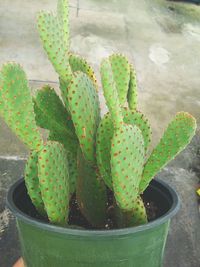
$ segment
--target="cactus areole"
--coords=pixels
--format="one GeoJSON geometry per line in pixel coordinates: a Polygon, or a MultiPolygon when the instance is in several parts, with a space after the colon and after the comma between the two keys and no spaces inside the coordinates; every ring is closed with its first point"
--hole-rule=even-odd
{"type": "MultiPolygon", "coordinates": [[[[138,108],[137,101],[137,83],[135,71],[133,66],[124,55],[114,54],[102,61],[100,69],[102,87],[107,106],[109,111],[101,118],[100,113],[100,106],[98,94],[98,84],[93,69],[86,60],[70,52],[69,31],[69,9],[68,0],[58,0],[57,9],[55,14],[43,11],[38,14],[37,21],[39,34],[45,51],[59,77],[61,99],[50,85],[46,85],[33,96],[30,89],[26,75],[21,66],[15,63],[7,63],[2,66],[0,73],[0,114],[10,128],[17,136],[31,151],[26,165],[24,178],[28,194],[37,212],[39,218],[54,227],[62,227],[66,229],[71,229],[70,217],[72,212],[71,202],[74,202],[82,217],[92,229],[103,229],[137,227],[148,225],[149,218],[148,209],[148,204],[145,200],[144,194],[155,175],[171,160],[181,151],[185,148],[195,134],[196,126],[195,118],[187,112],[178,112],[169,124],[157,146],[150,153],[151,129],[148,119],[138,108]],[[44,139],[39,128],[47,129],[48,138],[44,139]]],[[[117,266],[133,266],[125,263],[117,266]]],[[[34,266],[45,266],[38,263],[34,266]]]]}

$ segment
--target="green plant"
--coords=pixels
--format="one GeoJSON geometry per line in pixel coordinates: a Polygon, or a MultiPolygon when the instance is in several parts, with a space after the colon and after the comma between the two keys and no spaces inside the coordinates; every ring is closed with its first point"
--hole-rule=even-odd
{"type": "Polygon", "coordinates": [[[30,155],[26,165],[25,174],[25,180],[28,192],[33,203],[40,214],[48,217],[50,222],[60,225],[66,225],[69,211],[69,200],[76,190],[76,196],[81,212],[94,227],[103,227],[106,221],[107,213],[107,193],[108,189],[114,192],[113,202],[119,226],[132,226],[147,222],[146,210],[142,198],[142,194],[156,174],[188,144],[195,133],[196,121],[191,115],[185,112],[177,113],[175,117],[170,123],[159,143],[148,158],[151,136],[151,129],[147,119],[137,108],[137,88],[136,77],[133,67],[123,55],[115,54],[104,60],[101,65],[101,77],[104,94],[109,111],[102,119],[100,115],[100,109],[96,79],[93,71],[89,64],[82,58],[69,52],[68,0],[58,0],[57,14],[42,12],[38,15],[38,29],[44,48],[60,79],[60,86],[63,102],[51,87],[47,85],[37,92],[36,96],[32,96],[25,73],[21,67],[14,63],[7,63],[2,67],[0,75],[0,112],[7,124],[30,149],[30,155]],[[49,131],[48,141],[42,139],[38,126],[49,131]]]}

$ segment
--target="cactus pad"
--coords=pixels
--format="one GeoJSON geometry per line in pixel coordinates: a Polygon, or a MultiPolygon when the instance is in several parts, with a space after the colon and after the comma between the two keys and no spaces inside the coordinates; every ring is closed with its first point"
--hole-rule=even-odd
{"type": "Polygon", "coordinates": [[[15,134],[32,150],[38,151],[42,148],[43,142],[40,134],[36,125],[33,104],[31,94],[26,76],[22,68],[17,64],[12,63],[8,63],[3,66],[0,75],[0,111],[5,121],[15,134]]]}
{"type": "Polygon", "coordinates": [[[130,110],[136,110],[137,106],[137,83],[136,74],[132,65],[130,65],[130,77],[129,88],[127,97],[128,103],[130,110]]]}
{"type": "Polygon", "coordinates": [[[77,152],[72,152],[68,151],[67,153],[68,165],[69,181],[69,191],[71,195],[75,192],[77,183],[78,172],[77,167],[77,152]]]}
{"type": "Polygon", "coordinates": [[[94,154],[95,156],[95,149],[96,133],[100,118],[100,113],[98,96],[93,84],[86,74],[79,72],[74,73],[74,78],[71,83],[68,89],[68,102],[70,111],[75,128],[75,130],[79,140],[81,148],[87,160],[93,162],[95,161],[94,154]]]}
{"type": "MultiPolygon", "coordinates": [[[[114,130],[113,125],[111,118],[110,113],[107,113],[102,119],[99,125],[97,132],[97,143],[96,147],[97,161],[100,172],[107,186],[111,189],[112,189],[112,179],[110,163],[111,155],[110,156],[111,143],[113,135],[114,130]]],[[[132,111],[127,108],[123,108],[122,111],[124,117],[123,119],[126,124],[135,125],[141,130],[144,141],[144,147],[146,153],[151,140],[151,129],[148,121],[146,117],[141,113],[137,111],[132,111]]]]}
{"type": "Polygon", "coordinates": [[[115,82],[115,84],[118,94],[119,101],[122,106],[126,103],[127,99],[127,95],[129,87],[130,75],[130,65],[126,57],[122,55],[118,54],[114,54],[110,56],[109,59],[111,65],[113,78],[115,82]]]}
{"type": "Polygon", "coordinates": [[[44,208],[44,204],[41,195],[41,191],[39,186],[38,171],[38,153],[34,151],[32,152],[31,152],[28,160],[26,164],[25,171],[25,182],[29,196],[30,196],[32,202],[38,211],[41,215],[45,215],[46,213],[44,208]]]}
{"type": "Polygon", "coordinates": [[[133,111],[128,109],[129,108],[123,108],[122,111],[124,119],[124,122],[127,124],[135,125],[141,130],[144,140],[144,148],[146,153],[148,149],[151,142],[151,136],[152,134],[150,124],[148,120],[145,116],[145,115],[138,111],[134,110],[133,111]]]}
{"type": "Polygon", "coordinates": [[[40,186],[42,197],[49,220],[53,223],[57,224],[62,225],[66,224],[68,212],[69,202],[69,188],[67,160],[67,153],[62,145],[56,142],[49,141],[41,151],[38,156],[38,174],[40,186]]]}
{"type": "Polygon", "coordinates": [[[79,206],[82,213],[93,226],[98,227],[104,227],[106,219],[106,205],[107,201],[106,192],[106,188],[103,182],[96,172],[96,169],[85,160],[83,155],[80,150],[78,153],[78,177],[77,190],[76,194],[79,206]]]}
{"type": "Polygon", "coordinates": [[[175,117],[170,123],[159,143],[154,149],[144,167],[142,179],[140,185],[140,192],[143,192],[149,184],[152,179],[160,170],[162,168],[180,152],[182,151],[191,140],[195,133],[196,127],[196,122],[194,118],[189,113],[183,112],[178,112],[175,117]]]}
{"type": "Polygon", "coordinates": [[[66,26],[68,17],[65,13],[69,12],[65,9],[62,9],[62,3],[66,2],[66,6],[68,2],[64,1],[59,1],[58,12],[61,12],[61,10],[64,10],[63,13],[58,13],[56,17],[53,14],[41,11],[38,15],[37,21],[38,23],[38,29],[44,48],[47,53],[49,59],[53,65],[56,71],[63,80],[70,81],[72,77],[72,72],[69,63],[68,48],[69,50],[69,38],[68,27],[66,26]],[[66,16],[66,18],[63,17],[66,16]]]}
{"type": "Polygon", "coordinates": [[[133,206],[134,206],[132,210],[131,211],[126,213],[126,227],[135,226],[141,225],[146,223],[148,222],[147,217],[146,210],[143,201],[140,196],[138,196],[135,201],[133,206]]]}
{"type": "Polygon", "coordinates": [[[108,107],[112,117],[115,127],[120,127],[121,124],[123,124],[123,118],[121,112],[120,104],[118,94],[115,83],[112,71],[111,63],[110,63],[109,59],[105,59],[102,61],[101,68],[101,77],[104,95],[105,99],[106,99],[106,103],[108,107]]]}
{"type": "Polygon", "coordinates": [[[109,188],[112,189],[112,179],[110,161],[111,157],[110,153],[111,147],[111,142],[113,135],[114,130],[113,125],[111,118],[110,113],[106,113],[108,114],[105,114],[100,123],[97,131],[96,152],[97,162],[99,169],[101,175],[104,181],[109,188]]]}
{"type": "Polygon", "coordinates": [[[34,100],[34,107],[36,118],[37,125],[50,131],[49,140],[59,141],[64,145],[66,149],[72,151],[76,150],[77,145],[78,141],[75,135],[75,130],[69,113],[68,113],[59,97],[51,87],[47,85],[43,87],[40,91],[38,91],[35,99],[34,100]]]}
{"type": "Polygon", "coordinates": [[[112,141],[111,148],[111,168],[113,183],[114,192],[117,203],[122,210],[131,211],[134,207],[134,202],[138,195],[139,185],[141,178],[144,162],[144,143],[143,138],[141,132],[137,126],[126,125],[124,124],[119,129],[115,130],[112,141]]]}
{"type": "Polygon", "coordinates": [[[96,77],[92,68],[85,59],[77,55],[70,53],[69,56],[69,61],[72,71],[75,72],[80,71],[84,73],[91,79],[94,84],[97,90],[98,86],[96,77]]]}

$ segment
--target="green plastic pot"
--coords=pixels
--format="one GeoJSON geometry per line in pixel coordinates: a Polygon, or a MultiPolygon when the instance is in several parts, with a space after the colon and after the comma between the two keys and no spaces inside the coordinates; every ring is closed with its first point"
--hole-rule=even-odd
{"type": "Polygon", "coordinates": [[[176,213],[179,207],[179,199],[175,191],[168,185],[162,181],[157,180],[153,180],[149,187],[145,192],[145,199],[154,201],[161,211],[159,218],[145,225],[141,226],[116,230],[81,230],[58,227],[41,221],[30,216],[34,208],[27,194],[26,188],[23,180],[21,179],[14,184],[8,192],[7,201],[7,205],[16,217],[23,258],[27,267],[161,267],[163,256],[170,220],[176,213]]]}

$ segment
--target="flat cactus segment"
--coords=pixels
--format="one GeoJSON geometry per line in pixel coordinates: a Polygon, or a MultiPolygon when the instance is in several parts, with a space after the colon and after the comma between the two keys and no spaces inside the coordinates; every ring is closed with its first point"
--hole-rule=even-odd
{"type": "Polygon", "coordinates": [[[68,102],[71,115],[75,128],[76,134],[79,140],[80,145],[85,157],[88,161],[95,162],[95,151],[96,133],[97,129],[100,119],[100,112],[98,96],[93,84],[86,74],[79,72],[74,73],[74,78],[71,82],[71,84],[68,88],[68,102]]]}
{"type": "Polygon", "coordinates": [[[140,196],[138,196],[135,201],[133,207],[132,211],[126,213],[126,225],[127,227],[136,226],[140,225],[145,224],[148,222],[147,217],[146,210],[143,201],[140,196]]]}
{"type": "Polygon", "coordinates": [[[74,139],[75,137],[75,131],[71,118],[70,114],[68,113],[59,97],[56,93],[53,88],[52,89],[49,85],[45,85],[42,89],[38,91],[36,96],[34,100],[34,108],[36,116],[36,121],[38,125],[39,126],[43,128],[47,129],[53,132],[55,131],[59,132],[64,133],[66,138],[68,137],[69,138],[74,139]]]}
{"type": "Polygon", "coordinates": [[[151,128],[150,124],[148,120],[145,116],[145,115],[138,111],[134,110],[134,111],[128,109],[128,108],[124,108],[122,109],[123,113],[124,121],[126,124],[136,125],[141,131],[144,139],[144,148],[146,153],[148,149],[151,142],[151,134],[152,136],[151,128]]]}
{"type": "Polygon", "coordinates": [[[96,169],[86,161],[81,151],[78,151],[78,179],[76,195],[81,212],[94,227],[104,227],[106,219],[106,202],[107,204],[106,188],[103,182],[96,172],[96,169]]]}
{"type": "Polygon", "coordinates": [[[25,74],[22,68],[18,64],[12,63],[8,63],[3,66],[0,73],[0,112],[2,116],[7,124],[18,137],[32,150],[38,151],[42,148],[43,142],[40,134],[36,125],[33,105],[31,93],[29,88],[27,79],[25,74]]]}
{"type": "Polygon", "coordinates": [[[113,183],[113,187],[115,196],[117,203],[122,210],[131,211],[134,207],[134,202],[138,195],[139,191],[139,185],[141,178],[144,162],[144,144],[143,137],[140,130],[137,126],[125,125],[121,125],[121,128],[115,130],[112,141],[111,150],[111,168],[113,183]]]}
{"type": "Polygon", "coordinates": [[[69,61],[72,71],[75,72],[80,71],[88,75],[88,77],[92,80],[97,90],[98,88],[98,86],[96,77],[92,68],[87,61],[83,58],[77,55],[70,53],[69,56],[69,61]]]}
{"type": "Polygon", "coordinates": [[[26,164],[25,171],[25,182],[27,189],[29,195],[33,204],[41,215],[46,215],[45,209],[44,208],[44,204],[41,195],[41,191],[39,186],[38,171],[38,153],[34,151],[32,152],[31,152],[28,160],[26,164]]]}
{"type": "Polygon", "coordinates": [[[64,41],[65,39],[65,44],[69,50],[69,42],[70,38],[69,33],[69,5],[68,0],[58,0],[57,5],[57,16],[59,21],[62,26],[64,41]]]}
{"type": "Polygon", "coordinates": [[[114,131],[113,124],[111,118],[110,113],[106,113],[108,114],[105,114],[100,123],[97,131],[96,152],[97,162],[98,166],[101,176],[106,184],[111,190],[112,188],[112,179],[110,162],[111,158],[110,152],[111,148],[111,142],[113,135],[114,131]]]}
{"type": "Polygon", "coordinates": [[[69,43],[69,39],[67,38],[68,34],[66,34],[66,30],[62,29],[65,27],[62,24],[60,19],[52,14],[41,11],[38,15],[37,21],[39,34],[43,44],[43,46],[47,54],[49,59],[53,65],[56,71],[63,80],[70,81],[72,78],[72,72],[69,64],[68,51],[69,43]]]}
{"type": "Polygon", "coordinates": [[[69,182],[67,160],[67,154],[62,144],[57,142],[49,141],[45,146],[40,152],[38,156],[38,175],[42,197],[49,220],[53,223],[60,225],[65,225],[67,221],[68,212],[69,206],[69,182]]]}
{"type": "Polygon", "coordinates": [[[137,83],[136,74],[134,69],[132,65],[130,65],[130,77],[129,88],[127,97],[128,103],[130,110],[136,110],[137,106],[137,83]]]}
{"type": "Polygon", "coordinates": [[[102,61],[100,73],[101,71],[101,77],[104,95],[105,99],[106,99],[106,103],[111,114],[115,127],[120,127],[120,126],[123,122],[123,117],[122,117],[120,104],[117,90],[112,71],[111,63],[110,63],[109,59],[105,59],[102,61]]]}
{"type": "Polygon", "coordinates": [[[182,151],[191,140],[195,133],[196,129],[196,121],[194,117],[188,113],[184,112],[180,112],[176,114],[175,118],[171,121],[166,130],[158,145],[154,149],[144,167],[143,175],[140,184],[140,192],[143,192],[147,187],[154,176],[170,161],[179,153],[182,151]]]}
{"type": "Polygon", "coordinates": [[[69,181],[69,191],[71,195],[75,192],[76,188],[78,175],[77,162],[77,152],[72,152],[68,151],[67,153],[68,165],[69,181]]]}
{"type": "MultiPolygon", "coordinates": [[[[110,113],[106,113],[108,114],[105,114],[100,123],[97,132],[96,153],[98,166],[102,177],[107,186],[111,189],[112,189],[112,179],[110,162],[111,158],[110,149],[111,151],[111,144],[114,131],[114,129],[110,113]]],[[[145,116],[141,113],[138,111],[132,111],[127,108],[123,108],[122,113],[124,117],[124,122],[133,126],[136,125],[141,131],[144,141],[144,147],[146,153],[151,141],[151,130],[149,122],[145,116]]]]}
{"type": "Polygon", "coordinates": [[[113,76],[118,94],[120,104],[123,106],[126,103],[127,99],[127,95],[129,87],[130,75],[130,65],[127,58],[125,56],[118,54],[114,54],[109,57],[109,60],[111,64],[113,76]]]}
{"type": "Polygon", "coordinates": [[[115,206],[115,215],[118,228],[132,227],[144,224],[148,222],[146,211],[142,198],[139,196],[138,195],[133,204],[134,208],[130,211],[123,211],[117,206],[115,206]]]}

